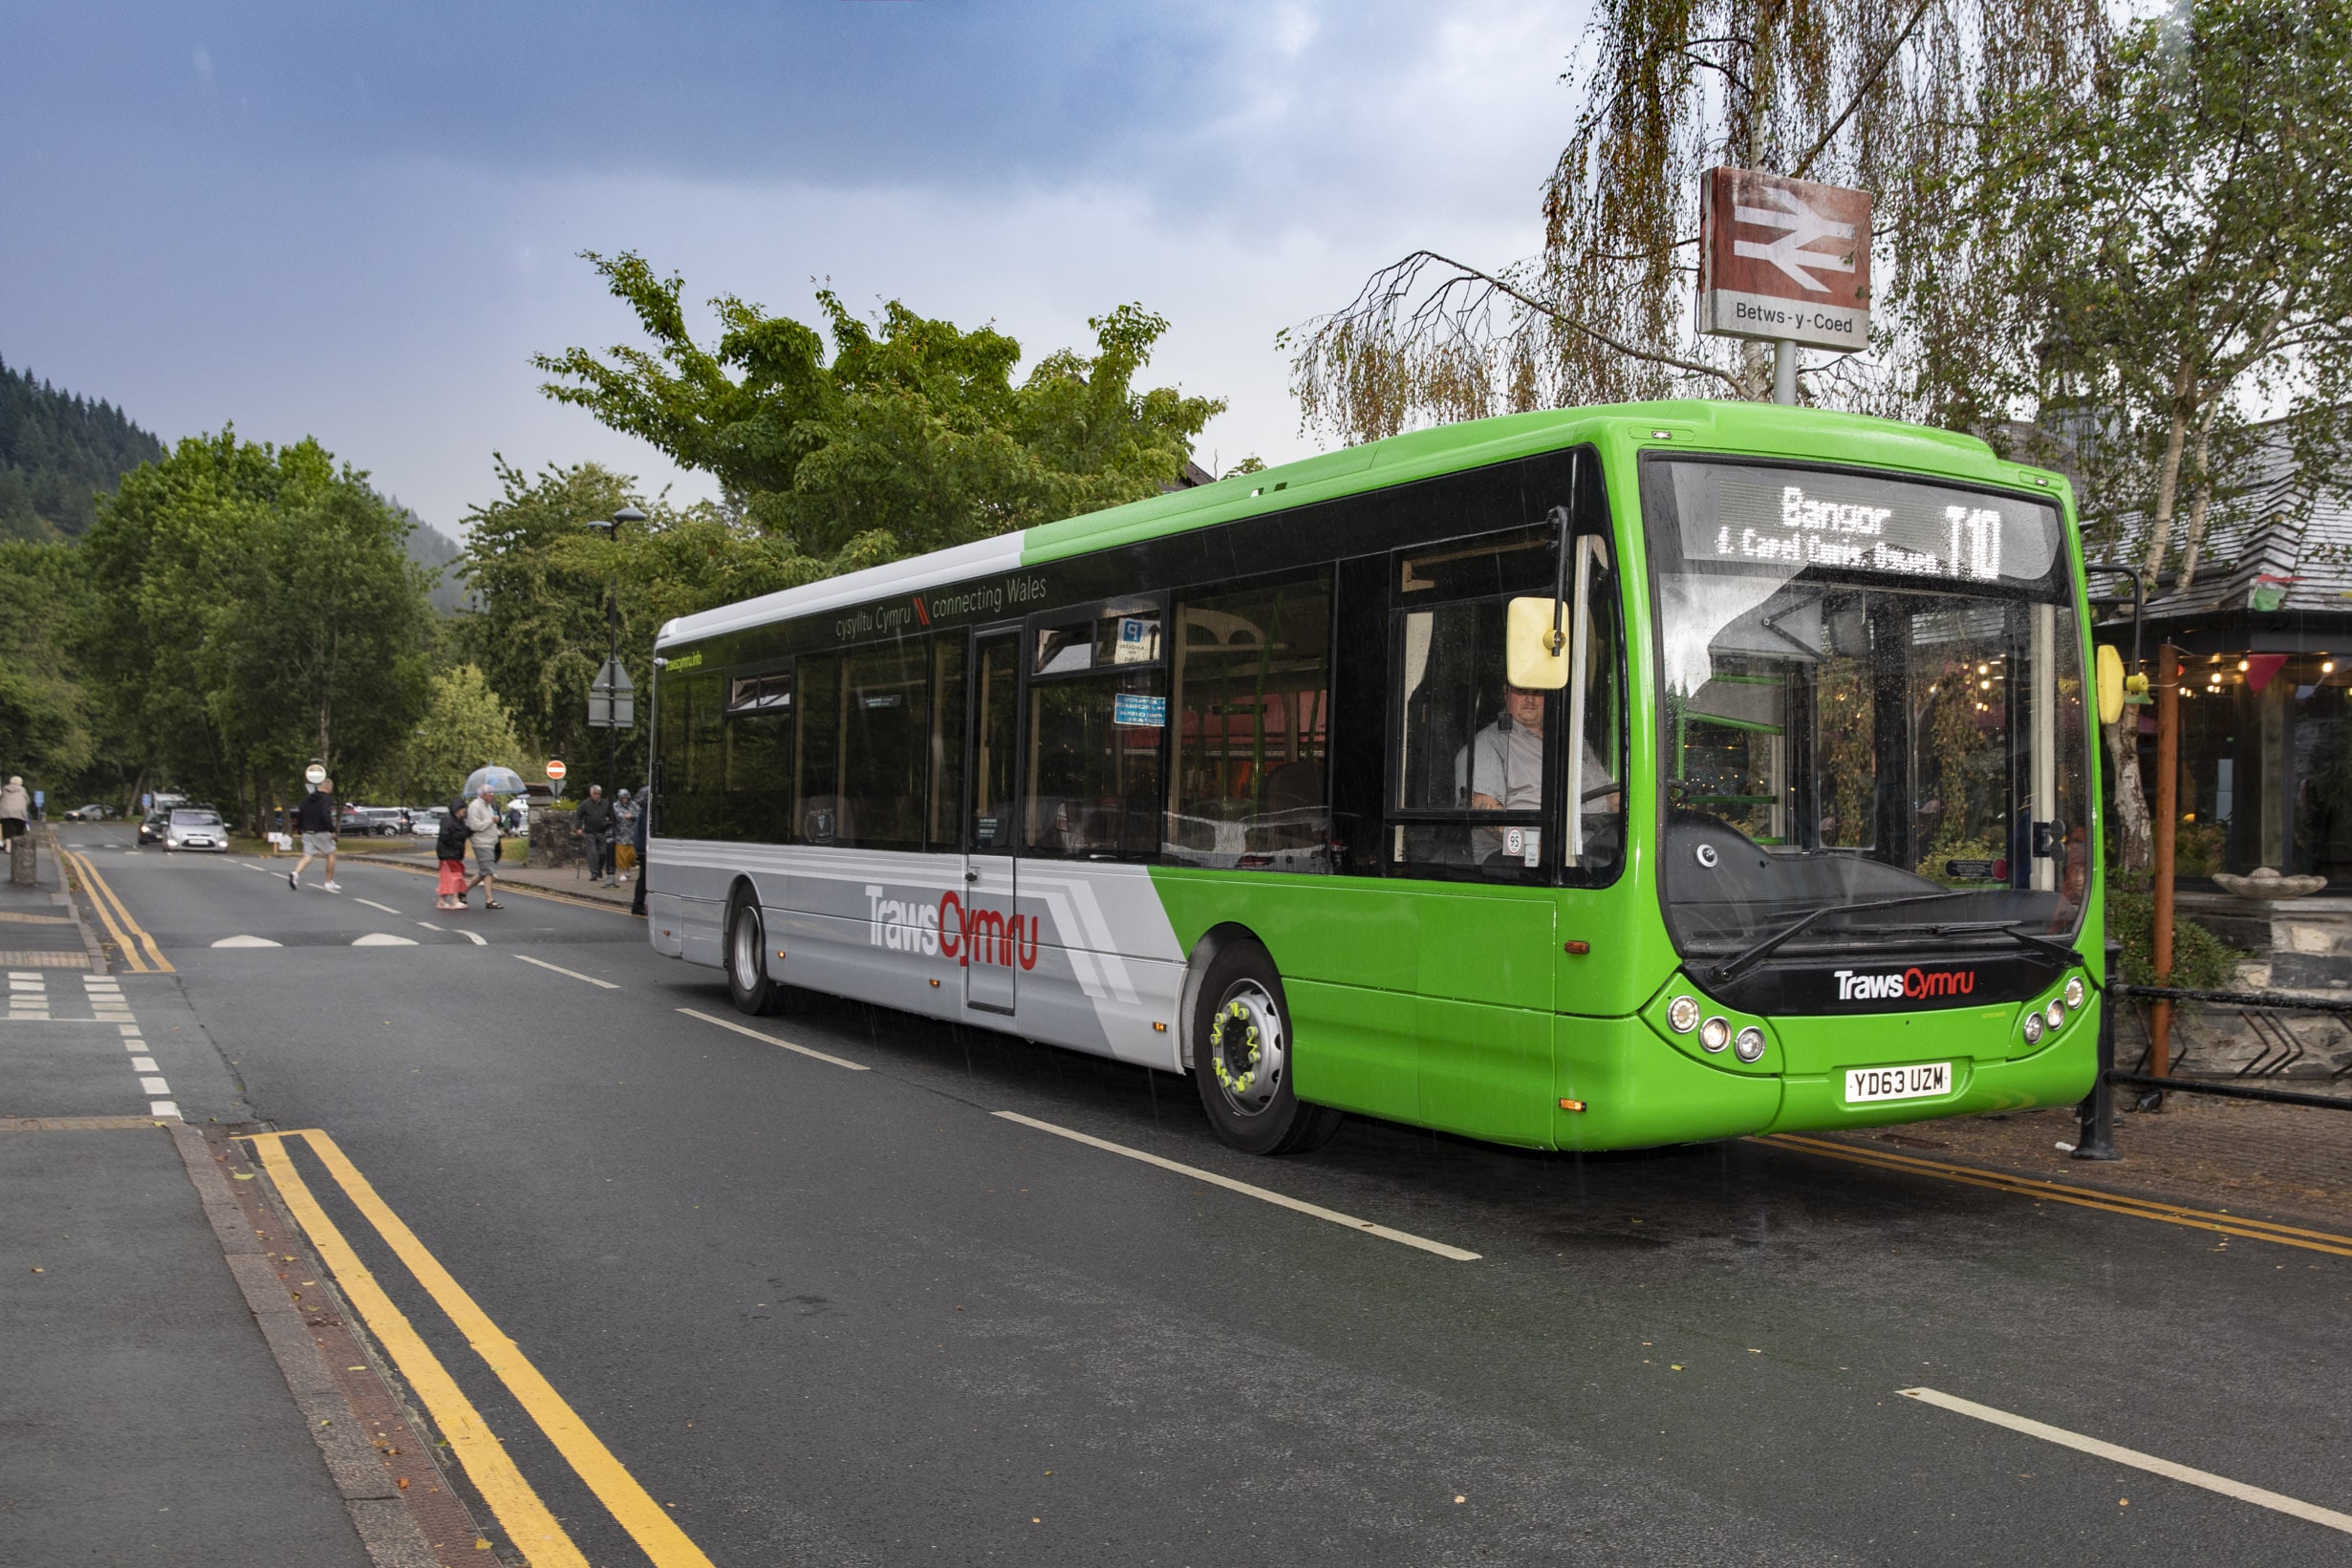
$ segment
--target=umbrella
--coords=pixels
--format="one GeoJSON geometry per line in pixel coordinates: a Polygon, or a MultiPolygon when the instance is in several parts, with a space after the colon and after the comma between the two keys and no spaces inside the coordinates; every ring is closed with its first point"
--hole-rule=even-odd
{"type": "Polygon", "coordinates": [[[497,765],[488,765],[476,770],[467,777],[462,793],[468,798],[475,796],[486,784],[494,793],[508,795],[527,793],[526,782],[513,769],[497,765]]]}

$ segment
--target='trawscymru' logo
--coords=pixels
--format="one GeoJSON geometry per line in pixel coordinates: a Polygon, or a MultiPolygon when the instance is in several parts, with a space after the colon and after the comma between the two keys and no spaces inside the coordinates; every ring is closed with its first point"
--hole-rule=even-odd
{"type": "Polygon", "coordinates": [[[881,885],[865,885],[870,903],[870,944],[890,950],[955,958],[960,967],[990,963],[1034,970],[1041,937],[1040,917],[966,906],[957,891],[942,892],[936,906],[884,897],[881,885]]]}

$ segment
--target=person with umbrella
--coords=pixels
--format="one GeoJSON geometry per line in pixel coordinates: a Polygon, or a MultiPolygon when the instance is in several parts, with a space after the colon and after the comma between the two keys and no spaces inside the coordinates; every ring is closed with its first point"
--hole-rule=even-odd
{"type": "Polygon", "coordinates": [[[500,850],[502,817],[494,803],[494,791],[490,783],[486,781],[478,785],[476,797],[467,806],[464,820],[477,866],[477,873],[465,890],[480,886],[486,892],[485,909],[496,910],[504,907],[495,899],[495,874],[500,850]]]}

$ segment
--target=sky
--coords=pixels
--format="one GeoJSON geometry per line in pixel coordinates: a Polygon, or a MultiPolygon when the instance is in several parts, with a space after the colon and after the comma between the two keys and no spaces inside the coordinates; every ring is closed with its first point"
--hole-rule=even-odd
{"type": "Polygon", "coordinates": [[[495,493],[493,452],[525,468],[596,460],[684,501],[713,493],[708,480],[544,397],[531,354],[637,342],[633,321],[578,254],[635,249],[699,301],[728,292],[809,321],[818,279],[869,313],[887,298],[966,327],[991,320],[1034,357],[1091,342],[1087,318],[1135,300],[1172,322],[1143,380],[1229,400],[1198,443],[1204,466],[1305,456],[1325,443],[1301,429],[1276,332],[1347,302],[1369,272],[1419,245],[1499,265],[1539,248],[1541,187],[1579,105],[1563,76],[1584,33],[1585,1],[984,5],[948,0],[778,0],[769,4],[107,4],[0,0],[0,360],[111,402],[168,440],[223,427],[276,442],[313,435],[447,534],[495,493]]]}

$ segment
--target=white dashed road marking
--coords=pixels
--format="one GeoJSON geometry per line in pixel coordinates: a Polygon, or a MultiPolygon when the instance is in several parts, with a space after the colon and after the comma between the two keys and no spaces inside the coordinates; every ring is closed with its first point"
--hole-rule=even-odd
{"type": "Polygon", "coordinates": [[[408,946],[419,945],[415,939],[388,933],[370,933],[356,938],[350,945],[356,947],[408,946]]]}
{"type": "Polygon", "coordinates": [[[1941,1392],[1925,1386],[1897,1390],[1903,1396],[2125,1466],[2135,1468],[2352,1535],[2352,1515],[2314,1505],[2282,1494],[1941,1392]]]}
{"type": "Polygon", "coordinates": [[[1479,1260],[1481,1255],[1380,1225],[1213,1172],[1011,1111],[997,1111],[995,1116],[1180,1174],[1349,1229],[1460,1261],[1479,1260]]]}
{"type": "Polygon", "coordinates": [[[398,915],[402,912],[393,907],[384,905],[354,894],[353,901],[381,912],[398,915]]]}
{"type": "Polygon", "coordinates": [[[273,940],[249,934],[241,934],[216,940],[209,945],[215,949],[244,949],[277,948],[283,945],[273,940]]]}
{"type": "Polygon", "coordinates": [[[688,1008],[679,1008],[680,1014],[724,1028],[775,1046],[854,1071],[869,1071],[869,1066],[824,1053],[773,1036],[731,1020],[688,1008]]]}
{"type": "MultiPolygon", "coordinates": [[[[529,956],[513,955],[521,961],[605,989],[619,989],[618,984],[591,977],[529,956]]],[[[475,941],[480,942],[482,938],[476,937],[475,941]]]]}

